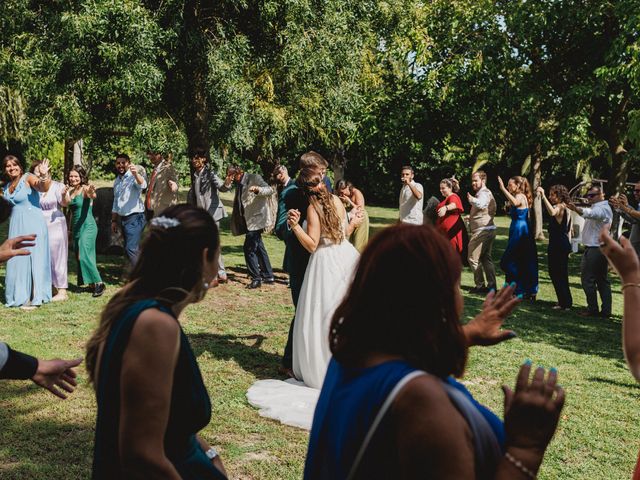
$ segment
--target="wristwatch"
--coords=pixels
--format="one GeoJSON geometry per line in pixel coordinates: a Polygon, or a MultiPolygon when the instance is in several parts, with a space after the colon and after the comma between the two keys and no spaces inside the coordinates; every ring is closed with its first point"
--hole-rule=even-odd
{"type": "Polygon", "coordinates": [[[205,454],[209,460],[212,460],[218,456],[218,453],[214,447],[210,447],[205,453],[205,454]]]}

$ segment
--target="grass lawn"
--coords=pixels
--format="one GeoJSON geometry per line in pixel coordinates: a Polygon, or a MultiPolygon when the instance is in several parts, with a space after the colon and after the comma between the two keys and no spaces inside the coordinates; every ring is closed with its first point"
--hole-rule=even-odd
{"type": "MultiPolygon", "coordinates": [[[[464,380],[477,399],[502,414],[501,383],[513,384],[519,365],[528,358],[541,365],[559,368],[560,382],[567,391],[567,401],[557,433],[549,449],[539,479],[629,479],[640,444],[639,389],[626,368],[620,347],[621,301],[618,281],[614,281],[614,317],[608,320],[579,318],[575,313],[559,313],[551,309],[555,298],[546,267],[546,245],[539,243],[540,292],[537,303],[524,303],[506,324],[517,332],[519,337],[496,347],[473,349],[464,380]]],[[[261,417],[246,401],[245,392],[255,379],[278,378],[277,371],[293,310],[282,270],[283,244],[271,235],[264,239],[279,282],[252,292],[244,288],[247,282],[242,251],[242,237],[231,237],[227,224],[223,224],[222,239],[224,259],[229,267],[231,282],[212,291],[202,303],[188,307],[181,320],[195,350],[213,405],[213,419],[202,435],[218,448],[231,478],[252,479],[301,479],[308,433],[261,417]]],[[[29,382],[0,382],[0,479],[87,479],[91,467],[95,405],[93,392],[81,367],[79,388],[68,401],[60,401],[29,382]]],[[[109,285],[102,299],[72,290],[68,302],[47,305],[29,313],[0,307],[0,338],[15,348],[44,358],[83,356],[85,342],[97,321],[100,310],[122,283],[123,258],[100,256],[99,267],[109,285]]],[[[396,210],[370,207],[369,211],[372,233],[395,221],[396,210]]],[[[478,312],[483,299],[468,293],[473,278],[468,270],[463,273],[466,319],[478,312]]],[[[585,307],[585,299],[579,283],[579,255],[571,257],[571,282],[576,307],[585,307]]],[[[499,231],[493,257],[499,259],[506,242],[508,218],[498,218],[499,231]]],[[[75,263],[70,263],[70,285],[76,284],[75,263]]],[[[224,201],[230,206],[231,197],[226,196],[224,201]]]]}

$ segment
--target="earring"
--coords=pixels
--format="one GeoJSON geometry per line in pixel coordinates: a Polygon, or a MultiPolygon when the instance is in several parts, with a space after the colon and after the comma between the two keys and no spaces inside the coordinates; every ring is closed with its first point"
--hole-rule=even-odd
{"type": "Polygon", "coordinates": [[[203,287],[205,291],[209,289],[209,283],[205,281],[203,281],[203,287]]]}

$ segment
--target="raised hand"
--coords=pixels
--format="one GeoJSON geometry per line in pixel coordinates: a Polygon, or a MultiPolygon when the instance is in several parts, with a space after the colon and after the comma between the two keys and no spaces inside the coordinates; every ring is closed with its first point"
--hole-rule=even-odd
{"type": "Polygon", "coordinates": [[[45,157],[39,165],[39,168],[40,176],[47,176],[49,172],[50,168],[50,164],[49,159],[46,158],[45,157]]]}
{"type": "Polygon", "coordinates": [[[479,314],[463,327],[467,340],[469,346],[477,345],[484,346],[490,346],[515,337],[517,335],[511,330],[502,330],[502,326],[505,320],[521,300],[519,297],[514,296],[516,285],[512,284],[503,288],[498,292],[492,291],[488,294],[483,304],[483,309],[479,314]]]}
{"type": "Polygon", "coordinates": [[[538,195],[543,197],[545,196],[545,192],[543,187],[539,186],[538,188],[537,186],[536,192],[538,195]]]}
{"type": "Polygon", "coordinates": [[[475,198],[471,193],[467,192],[467,200],[470,202],[474,200],[475,200],[475,198]]]}
{"type": "Polygon", "coordinates": [[[129,167],[130,172],[134,175],[136,175],[138,172],[138,167],[132,163],[131,163],[129,167]]]}
{"type": "Polygon", "coordinates": [[[171,180],[168,180],[168,185],[170,189],[170,191],[174,193],[178,191],[178,185],[175,181],[171,180]]]}
{"type": "Polygon", "coordinates": [[[505,188],[504,183],[501,177],[502,176],[499,176],[497,177],[499,186],[501,190],[504,190],[505,188]]]}
{"type": "Polygon", "coordinates": [[[39,360],[37,370],[32,378],[33,382],[49,391],[60,398],[64,399],[68,398],[65,392],[72,393],[77,385],[76,378],[77,375],[74,368],[82,362],[82,357],[74,360],[62,360],[58,359],[50,360],[39,360]]]}
{"type": "Polygon", "coordinates": [[[545,379],[545,371],[543,367],[537,367],[530,382],[529,378],[531,371],[531,362],[527,361],[521,367],[516,380],[516,388],[514,393],[508,386],[503,386],[504,395],[506,443],[508,449],[512,447],[536,452],[542,454],[550,441],[556,429],[565,398],[564,390],[557,383],[557,373],[556,369],[551,369],[545,379]]]}
{"type": "Polygon", "coordinates": [[[87,197],[91,198],[95,198],[96,196],[96,189],[95,185],[91,184],[88,184],[86,188],[86,193],[87,197]]]}
{"type": "Polygon", "coordinates": [[[258,194],[260,192],[260,188],[257,186],[252,186],[248,188],[251,193],[258,194]]]}
{"type": "Polygon", "coordinates": [[[0,245],[0,263],[5,262],[16,256],[30,255],[30,251],[25,248],[35,246],[36,235],[34,234],[27,235],[21,236],[8,239],[0,245]]]}

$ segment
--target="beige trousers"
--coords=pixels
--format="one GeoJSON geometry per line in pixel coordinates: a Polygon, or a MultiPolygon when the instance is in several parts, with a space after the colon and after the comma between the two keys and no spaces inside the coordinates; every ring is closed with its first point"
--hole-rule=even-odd
{"type": "Polygon", "coordinates": [[[496,235],[496,229],[491,230],[481,230],[476,232],[471,235],[468,246],[468,259],[469,265],[474,275],[475,287],[481,287],[485,286],[485,275],[488,287],[496,288],[496,278],[495,269],[492,258],[492,248],[496,235]]]}

